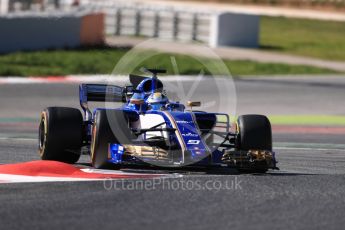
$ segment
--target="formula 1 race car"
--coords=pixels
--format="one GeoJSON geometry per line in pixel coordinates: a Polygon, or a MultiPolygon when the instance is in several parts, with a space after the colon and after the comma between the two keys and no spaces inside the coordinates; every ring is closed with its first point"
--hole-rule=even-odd
{"type": "Polygon", "coordinates": [[[244,115],[238,117],[235,131],[231,131],[229,115],[220,113],[211,113],[193,110],[192,107],[201,106],[200,102],[190,102],[186,103],[191,109],[187,111],[183,104],[169,100],[163,88],[163,83],[157,78],[157,74],[166,72],[165,70],[145,69],[152,75],[148,77],[129,75],[131,85],[123,87],[113,85],[91,84],[80,84],[80,104],[84,113],[84,117],[78,108],[48,107],[41,114],[41,119],[39,127],[39,153],[42,160],[54,160],[73,164],[77,162],[82,154],[90,154],[92,166],[96,168],[118,168],[133,165],[146,165],[164,167],[228,167],[235,168],[240,171],[259,172],[265,172],[269,169],[277,169],[276,164],[275,154],[272,150],[272,139],[271,126],[268,118],[262,115],[244,115]],[[92,112],[88,105],[89,101],[111,103],[120,101],[124,105],[119,108],[96,108],[92,112]]]}

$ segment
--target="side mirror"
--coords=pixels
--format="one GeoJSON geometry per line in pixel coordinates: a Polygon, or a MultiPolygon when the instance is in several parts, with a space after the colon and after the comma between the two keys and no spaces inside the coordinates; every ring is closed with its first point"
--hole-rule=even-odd
{"type": "Polygon", "coordinates": [[[189,107],[200,107],[201,106],[201,102],[199,101],[200,102],[196,102],[188,101],[187,104],[189,107]]]}
{"type": "Polygon", "coordinates": [[[134,89],[135,88],[131,85],[127,86],[125,86],[125,92],[126,94],[130,94],[133,93],[134,89]]]}

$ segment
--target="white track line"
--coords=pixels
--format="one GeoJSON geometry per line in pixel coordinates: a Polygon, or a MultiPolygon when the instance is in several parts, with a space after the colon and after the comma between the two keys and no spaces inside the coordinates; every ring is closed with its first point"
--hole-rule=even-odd
{"type": "Polygon", "coordinates": [[[276,147],[273,149],[278,150],[298,150],[313,151],[311,150],[316,151],[340,151],[345,152],[345,149],[340,149],[332,148],[328,149],[324,148],[315,148],[299,147],[276,147]]]}
{"type": "Polygon", "coordinates": [[[94,181],[107,181],[140,180],[152,180],[159,179],[180,178],[184,176],[181,174],[158,174],[134,173],[122,171],[118,171],[90,169],[82,169],[80,170],[92,174],[96,173],[99,174],[109,175],[109,177],[103,178],[81,178],[70,177],[42,176],[19,175],[11,174],[0,174],[0,184],[9,183],[27,183],[48,182],[71,182],[94,181]],[[111,178],[111,175],[115,175],[113,174],[120,175],[138,176],[139,177],[119,178],[111,178]],[[150,178],[149,175],[153,175],[155,177],[150,178]],[[148,176],[146,178],[140,176],[148,176]]]}
{"type": "Polygon", "coordinates": [[[144,173],[140,173],[128,172],[119,170],[113,171],[115,170],[106,170],[91,168],[82,168],[81,171],[88,173],[98,173],[108,175],[106,174],[113,175],[115,171],[117,173],[115,174],[124,175],[140,175],[138,176],[147,175],[153,175],[163,177],[169,176],[170,177],[179,177],[183,175],[179,174],[161,174],[157,173],[157,174],[150,173],[146,174],[144,173]]]}
{"type": "Polygon", "coordinates": [[[275,149],[280,150],[278,149],[285,150],[305,150],[328,151],[345,151],[345,145],[343,144],[320,143],[298,143],[280,142],[275,142],[277,143],[273,143],[275,149]]]}
{"type": "Polygon", "coordinates": [[[77,178],[59,177],[55,177],[35,176],[28,176],[20,175],[4,174],[0,174],[0,184],[3,183],[29,183],[34,182],[32,183],[41,182],[55,182],[82,181],[98,181],[107,180],[105,179],[97,179],[77,178]]]}
{"type": "Polygon", "coordinates": [[[0,137],[0,140],[9,140],[24,141],[38,141],[38,139],[34,138],[23,138],[9,137],[0,137]]]}

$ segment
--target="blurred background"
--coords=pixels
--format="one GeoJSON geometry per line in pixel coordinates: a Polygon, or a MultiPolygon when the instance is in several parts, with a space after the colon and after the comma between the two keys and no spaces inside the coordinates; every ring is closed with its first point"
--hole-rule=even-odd
{"type": "MultiPolygon", "coordinates": [[[[267,0],[222,0],[218,1],[204,0],[197,1],[127,0],[1,0],[0,27],[0,76],[32,76],[109,73],[120,58],[130,48],[149,38],[157,39],[154,44],[148,45],[147,50],[155,49],[167,53],[177,54],[181,74],[197,74],[202,67],[193,61],[186,61],[188,53],[184,52],[186,45],[197,48],[199,44],[211,47],[217,55],[221,57],[234,75],[318,74],[333,74],[344,73],[345,47],[345,0],[283,0],[279,1],[267,0]]],[[[168,60],[164,56],[151,61],[156,67],[167,66],[168,60]]]]}
{"type": "MultiPolygon", "coordinates": [[[[28,118],[37,120],[37,111],[52,104],[79,107],[75,85],[65,85],[67,78],[74,82],[101,80],[102,76],[109,76],[124,55],[134,47],[138,57],[131,72],[138,72],[141,67],[167,68],[169,75],[195,76],[199,74],[210,75],[211,71],[202,63],[223,62],[228,70],[217,74],[226,76],[230,72],[235,82],[237,99],[237,114],[250,113],[262,113],[270,116],[274,124],[345,125],[344,87],[345,59],[345,0],[278,0],[202,0],[196,1],[144,0],[1,0],[0,30],[0,84],[12,83],[2,87],[1,92],[1,106],[6,109],[1,115],[7,121],[9,117],[28,118]],[[22,91],[20,87],[31,90],[24,90],[22,97],[28,99],[20,102],[14,92],[22,91]],[[52,83],[44,85],[32,85],[36,82],[52,83]],[[205,46],[210,52],[200,52],[205,46]],[[23,82],[33,84],[23,86],[23,82]],[[31,103],[32,99],[40,103],[31,103]],[[24,107],[27,115],[22,113],[24,107]]],[[[196,99],[205,97],[215,98],[216,90],[207,90],[207,81],[203,81],[199,87],[200,93],[195,95],[196,99]]],[[[121,70],[115,74],[128,75],[128,70],[121,70]]]]}

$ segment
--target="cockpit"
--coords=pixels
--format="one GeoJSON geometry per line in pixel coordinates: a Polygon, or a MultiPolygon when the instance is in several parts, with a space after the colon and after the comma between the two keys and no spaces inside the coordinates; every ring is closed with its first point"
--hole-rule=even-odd
{"type": "Polygon", "coordinates": [[[184,111],[185,107],[178,102],[173,102],[169,100],[166,94],[163,89],[163,83],[156,77],[157,73],[163,73],[164,70],[159,70],[149,69],[148,72],[152,73],[152,77],[146,77],[135,75],[130,74],[130,81],[132,85],[132,94],[130,97],[128,107],[129,107],[138,111],[143,112],[150,110],[184,111]]]}
{"type": "Polygon", "coordinates": [[[155,92],[150,94],[146,101],[148,105],[148,109],[155,110],[164,110],[166,103],[167,105],[169,101],[167,97],[167,96],[160,92],[155,92]]]}

